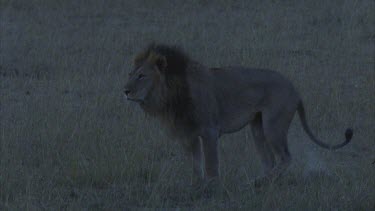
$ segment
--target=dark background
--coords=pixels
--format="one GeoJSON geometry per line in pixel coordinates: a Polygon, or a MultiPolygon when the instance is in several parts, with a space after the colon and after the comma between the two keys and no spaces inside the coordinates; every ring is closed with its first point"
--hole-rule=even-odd
{"type": "Polygon", "coordinates": [[[144,207],[218,209],[297,210],[306,209],[370,210],[375,207],[375,165],[370,164],[375,160],[375,95],[374,49],[375,33],[375,8],[373,0],[249,1],[210,1],[206,0],[150,1],[98,1],[0,0],[0,210],[120,209],[144,207]],[[258,192],[244,185],[262,173],[259,159],[255,152],[249,128],[221,138],[221,177],[229,197],[215,196],[208,199],[194,196],[190,189],[190,163],[178,144],[165,135],[158,122],[147,117],[136,105],[123,100],[122,91],[134,55],[151,41],[180,45],[193,58],[209,66],[239,65],[274,69],[285,75],[296,85],[304,100],[310,125],[318,137],[331,144],[343,142],[345,128],[354,128],[354,140],[345,148],[332,152],[320,148],[312,143],[303,131],[298,118],[294,119],[289,135],[289,140],[293,162],[287,173],[276,183],[258,192]]]}

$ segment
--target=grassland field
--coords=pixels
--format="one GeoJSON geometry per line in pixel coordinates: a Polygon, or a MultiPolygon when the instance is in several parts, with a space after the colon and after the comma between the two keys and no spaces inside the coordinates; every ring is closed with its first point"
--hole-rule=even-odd
{"type": "Polygon", "coordinates": [[[263,1],[199,0],[183,1],[111,0],[107,1],[93,0],[0,0],[0,210],[128,210],[145,208],[205,210],[375,210],[375,135],[375,2],[371,0],[307,0],[263,1]],[[299,118],[295,118],[290,129],[288,138],[293,161],[286,174],[276,182],[259,191],[250,188],[244,189],[244,185],[262,173],[259,157],[255,153],[250,129],[246,128],[237,133],[222,137],[220,141],[220,175],[227,194],[199,198],[190,192],[190,161],[176,141],[167,136],[158,122],[145,115],[139,107],[125,100],[122,91],[135,54],[152,41],[180,46],[194,59],[208,66],[243,65],[277,70],[290,79],[302,95],[311,127],[318,137],[331,144],[342,142],[346,127],[354,128],[353,142],[339,151],[328,151],[312,143],[302,129],[299,118]]]}

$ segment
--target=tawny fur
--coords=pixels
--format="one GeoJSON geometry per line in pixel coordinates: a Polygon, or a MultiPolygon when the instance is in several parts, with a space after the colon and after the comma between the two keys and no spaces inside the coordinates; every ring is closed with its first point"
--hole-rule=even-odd
{"type": "Polygon", "coordinates": [[[345,142],[332,146],[318,140],[312,133],[308,127],[301,98],[291,83],[279,73],[270,70],[235,67],[209,68],[191,59],[176,47],[152,44],[136,56],[134,62],[134,69],[130,72],[128,81],[125,87],[125,92],[128,99],[139,103],[143,110],[161,120],[181,142],[185,149],[191,152],[194,172],[197,178],[214,178],[219,175],[218,150],[218,138],[223,134],[236,132],[245,126],[250,124],[254,137],[255,145],[264,167],[266,179],[276,178],[288,167],[291,159],[287,142],[287,133],[291,122],[296,111],[300,115],[303,127],[312,140],[319,145],[328,149],[337,149],[349,143],[353,133],[351,129],[347,129],[345,142]],[[202,167],[203,155],[205,163],[203,172],[202,167]],[[277,157],[280,162],[275,162],[277,157]]]}

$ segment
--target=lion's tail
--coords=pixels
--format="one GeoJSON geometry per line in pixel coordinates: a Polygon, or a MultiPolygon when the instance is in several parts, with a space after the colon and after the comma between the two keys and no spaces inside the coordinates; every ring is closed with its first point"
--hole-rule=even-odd
{"type": "Polygon", "coordinates": [[[350,142],[353,135],[353,130],[349,128],[346,130],[345,135],[346,140],[343,143],[335,145],[329,145],[317,139],[311,131],[307,123],[306,116],[304,108],[302,101],[301,101],[298,106],[298,113],[300,117],[302,124],[303,127],[306,133],[308,134],[312,141],[313,141],[317,144],[322,147],[330,150],[334,150],[342,147],[346,145],[350,142]]]}

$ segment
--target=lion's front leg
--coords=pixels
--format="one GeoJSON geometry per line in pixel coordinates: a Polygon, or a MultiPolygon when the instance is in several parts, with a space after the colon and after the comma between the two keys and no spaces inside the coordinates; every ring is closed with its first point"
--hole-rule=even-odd
{"type": "Polygon", "coordinates": [[[215,178],[219,176],[219,168],[218,147],[218,137],[215,132],[211,132],[201,137],[202,138],[202,142],[203,150],[205,158],[205,179],[211,179],[215,178]]]}
{"type": "Polygon", "coordinates": [[[202,160],[202,148],[200,139],[197,136],[197,138],[193,140],[191,149],[192,169],[193,169],[191,179],[191,185],[194,186],[199,185],[202,181],[203,177],[202,160]]]}
{"type": "MultiPolygon", "coordinates": [[[[219,165],[218,142],[218,132],[215,130],[208,130],[208,133],[204,133],[204,134],[200,136],[201,140],[201,150],[200,148],[201,153],[199,155],[201,156],[203,151],[204,159],[204,169],[205,169],[204,173],[204,177],[203,181],[196,186],[198,193],[203,193],[205,197],[209,197],[221,193],[226,193],[222,191],[226,190],[225,189],[220,180],[219,175],[219,165]]],[[[200,166],[199,166],[202,171],[201,164],[200,166]]]]}

